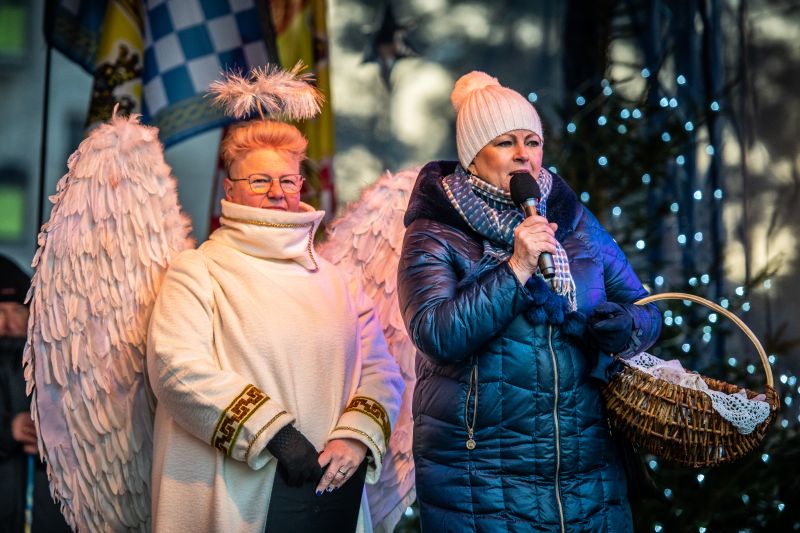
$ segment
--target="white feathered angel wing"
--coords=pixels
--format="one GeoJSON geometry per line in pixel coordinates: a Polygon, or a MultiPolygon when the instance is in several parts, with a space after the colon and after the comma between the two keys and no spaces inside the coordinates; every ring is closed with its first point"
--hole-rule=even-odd
{"type": "Polygon", "coordinates": [[[43,225],[33,263],[35,270],[29,295],[31,316],[23,364],[39,438],[39,451],[47,463],[51,491],[71,527],[81,532],[148,530],[150,514],[150,475],[154,402],[145,375],[146,332],[153,303],[171,257],[190,245],[190,220],[180,212],[175,184],[154,128],[139,125],[137,118],[115,118],[95,129],[68,160],[68,173],[59,181],[49,221],[43,225]]]}
{"type": "Polygon", "coordinates": [[[367,494],[375,532],[392,531],[406,509],[416,497],[414,486],[414,465],[412,453],[412,431],[411,400],[416,379],[414,365],[416,351],[407,334],[399,309],[396,287],[397,270],[404,232],[403,218],[419,169],[415,168],[394,174],[387,171],[371,186],[362,193],[360,199],[348,207],[346,211],[331,224],[328,237],[319,249],[322,256],[361,279],[365,291],[374,302],[390,350],[401,370],[406,386],[398,418],[391,436],[387,452],[384,458],[381,479],[377,485],[367,485],[367,494]]]}

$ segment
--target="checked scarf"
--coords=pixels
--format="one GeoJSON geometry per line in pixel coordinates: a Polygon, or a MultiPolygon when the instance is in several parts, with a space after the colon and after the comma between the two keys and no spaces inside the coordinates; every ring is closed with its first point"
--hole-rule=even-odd
{"type": "MultiPolygon", "coordinates": [[[[459,214],[472,229],[484,238],[484,253],[491,255],[502,261],[511,257],[514,245],[514,230],[524,219],[524,214],[514,203],[507,191],[488,183],[457,165],[455,172],[443,178],[443,187],[451,203],[459,214]]],[[[575,284],[571,274],[567,255],[560,242],[556,241],[556,252],[554,256],[555,276],[550,282],[551,286],[556,293],[566,297],[572,310],[577,309],[575,284]]],[[[552,175],[543,167],[536,180],[543,195],[537,206],[538,214],[546,217],[547,199],[552,188],[552,175]]],[[[541,277],[541,273],[537,270],[536,275],[541,277]]]]}

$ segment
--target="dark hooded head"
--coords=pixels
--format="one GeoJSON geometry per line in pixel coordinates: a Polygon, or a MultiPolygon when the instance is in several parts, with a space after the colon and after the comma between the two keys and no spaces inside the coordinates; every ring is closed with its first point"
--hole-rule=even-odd
{"type": "Polygon", "coordinates": [[[0,255],[0,337],[12,337],[16,338],[25,337],[28,314],[28,309],[24,304],[25,298],[31,282],[30,277],[14,262],[0,255]]]}

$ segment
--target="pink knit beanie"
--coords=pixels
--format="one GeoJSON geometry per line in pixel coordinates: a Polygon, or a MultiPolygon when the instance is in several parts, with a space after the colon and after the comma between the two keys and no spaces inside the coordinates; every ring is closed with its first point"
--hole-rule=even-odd
{"type": "Polygon", "coordinates": [[[451,101],[457,113],[456,132],[456,139],[459,161],[465,169],[470,165],[479,151],[497,136],[518,129],[529,130],[537,134],[544,141],[540,118],[535,109],[526,98],[514,90],[500,85],[497,79],[479,71],[473,71],[458,79],[451,94],[451,101]]]}

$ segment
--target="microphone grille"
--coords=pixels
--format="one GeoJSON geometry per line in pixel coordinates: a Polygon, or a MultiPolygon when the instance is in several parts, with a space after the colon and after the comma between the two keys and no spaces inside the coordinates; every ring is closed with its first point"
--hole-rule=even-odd
{"type": "Polygon", "coordinates": [[[520,205],[530,198],[541,199],[541,192],[537,182],[529,173],[525,172],[513,174],[510,181],[510,193],[515,204],[520,205]]]}

